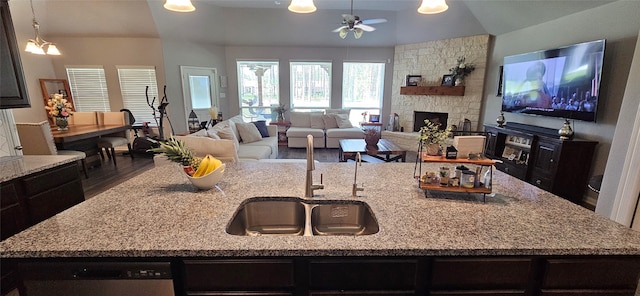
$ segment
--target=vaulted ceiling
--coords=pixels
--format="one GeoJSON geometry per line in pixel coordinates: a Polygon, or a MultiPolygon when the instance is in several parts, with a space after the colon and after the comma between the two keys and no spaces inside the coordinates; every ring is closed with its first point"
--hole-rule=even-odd
{"type": "MultiPolygon", "coordinates": [[[[362,38],[357,40],[351,34],[344,40],[331,31],[339,26],[342,20],[341,15],[350,11],[350,0],[315,0],[318,10],[311,14],[296,14],[286,10],[290,0],[191,0],[198,10],[191,13],[180,13],[168,11],[163,8],[164,0],[33,0],[36,17],[41,25],[41,33],[50,39],[60,36],[69,37],[148,37],[223,45],[240,46],[310,46],[317,47],[364,46],[388,46],[482,34],[498,35],[553,20],[568,15],[609,3],[616,0],[448,0],[449,9],[444,13],[433,15],[422,15],[415,12],[421,0],[353,0],[354,13],[363,19],[384,18],[389,22],[374,25],[376,31],[364,34],[362,38]]],[[[10,0],[13,15],[31,19],[31,12],[25,0],[10,0]],[[23,1],[18,6],[15,1],[23,1]]]]}

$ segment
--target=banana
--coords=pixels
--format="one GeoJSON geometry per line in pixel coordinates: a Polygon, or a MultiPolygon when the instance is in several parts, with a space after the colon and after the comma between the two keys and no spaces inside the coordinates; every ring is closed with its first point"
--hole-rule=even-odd
{"type": "Polygon", "coordinates": [[[222,161],[212,156],[210,158],[211,167],[212,167],[209,172],[211,172],[217,169],[222,165],[222,161]]]}
{"type": "Polygon", "coordinates": [[[201,177],[203,176],[210,165],[210,159],[208,154],[207,156],[202,159],[198,167],[198,168],[194,174],[193,177],[198,178],[196,177],[201,177]]]}

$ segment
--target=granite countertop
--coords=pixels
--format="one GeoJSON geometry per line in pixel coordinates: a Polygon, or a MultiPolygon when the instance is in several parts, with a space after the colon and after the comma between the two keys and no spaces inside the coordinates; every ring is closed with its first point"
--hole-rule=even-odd
{"type": "MultiPolygon", "coordinates": [[[[225,233],[225,228],[237,208],[246,198],[260,196],[302,196],[306,163],[264,163],[229,163],[219,189],[197,192],[177,166],[168,165],[155,168],[102,193],[0,243],[0,257],[166,257],[273,256],[397,256],[510,255],[640,255],[640,233],[535,187],[498,171],[494,173],[494,196],[482,201],[482,196],[431,192],[427,199],[413,178],[414,163],[364,163],[358,169],[358,184],[364,183],[365,191],[356,199],[368,203],[380,224],[379,233],[362,236],[236,236],[225,233]]],[[[325,189],[318,191],[319,199],[350,199],[355,163],[318,163],[314,174],[317,182],[320,172],[324,174],[325,189]]]]}
{"type": "Polygon", "coordinates": [[[64,164],[76,161],[82,158],[78,156],[66,155],[27,155],[23,156],[8,156],[0,157],[0,182],[8,181],[17,178],[41,171],[64,164]]]}

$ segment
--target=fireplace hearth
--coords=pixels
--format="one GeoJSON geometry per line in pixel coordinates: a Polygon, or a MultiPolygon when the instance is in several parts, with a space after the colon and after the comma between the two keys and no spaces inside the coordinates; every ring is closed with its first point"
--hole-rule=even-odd
{"type": "Polygon", "coordinates": [[[413,131],[418,132],[423,125],[424,127],[424,120],[428,120],[433,123],[440,124],[440,129],[444,130],[447,127],[448,113],[434,112],[418,111],[414,111],[414,122],[413,131]]]}

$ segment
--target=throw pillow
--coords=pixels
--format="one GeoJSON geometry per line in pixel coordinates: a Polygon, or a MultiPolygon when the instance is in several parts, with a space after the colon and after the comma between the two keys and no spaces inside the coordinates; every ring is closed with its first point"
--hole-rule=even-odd
{"type": "MultiPolygon", "coordinates": [[[[217,135],[222,139],[228,139],[233,141],[236,151],[239,149],[239,141],[236,137],[231,127],[228,123],[224,124],[224,125],[217,129],[217,135]]],[[[215,126],[218,127],[219,123],[215,126]]]]}
{"type": "Polygon", "coordinates": [[[290,119],[291,125],[292,127],[296,127],[309,128],[311,125],[309,112],[291,112],[290,115],[290,119]]]}
{"type": "Polygon", "coordinates": [[[348,114],[333,114],[334,118],[335,117],[337,124],[339,128],[352,128],[353,126],[349,120],[349,118],[348,114]]]}
{"type": "Polygon", "coordinates": [[[218,135],[216,131],[212,130],[208,130],[206,133],[206,136],[210,138],[218,140],[221,139],[218,135]]]}
{"type": "Polygon", "coordinates": [[[187,135],[189,136],[202,137],[206,137],[207,135],[207,131],[206,129],[202,129],[195,132],[187,135]]]}
{"type": "Polygon", "coordinates": [[[240,135],[240,137],[243,143],[249,143],[259,141],[263,138],[262,137],[259,131],[256,126],[252,123],[236,123],[236,126],[240,135]]]}
{"type": "Polygon", "coordinates": [[[335,117],[334,114],[326,114],[328,115],[323,115],[323,119],[325,127],[325,129],[338,128],[338,125],[335,117]]]}
{"type": "Polygon", "coordinates": [[[262,120],[260,121],[256,121],[251,123],[254,124],[260,133],[263,138],[268,137],[269,137],[269,135],[268,130],[266,125],[266,121],[262,120]]]}
{"type": "Polygon", "coordinates": [[[324,116],[322,112],[310,112],[310,127],[316,129],[324,129],[325,127],[323,116],[324,116]]]}

